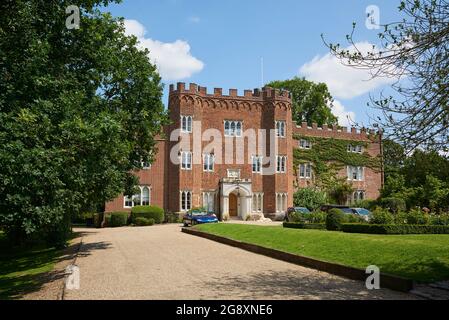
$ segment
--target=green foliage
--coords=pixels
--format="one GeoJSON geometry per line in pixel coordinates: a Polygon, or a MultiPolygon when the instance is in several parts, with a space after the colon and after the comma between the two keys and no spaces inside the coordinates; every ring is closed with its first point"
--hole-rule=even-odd
{"type": "Polygon", "coordinates": [[[312,211],[327,203],[327,194],[315,188],[302,188],[297,191],[294,195],[294,206],[299,207],[305,207],[312,211]]]}
{"type": "Polygon", "coordinates": [[[430,221],[430,217],[428,214],[424,214],[421,210],[417,209],[413,209],[415,210],[411,210],[407,215],[407,224],[412,225],[425,225],[429,223],[430,221]]]}
{"type": "Polygon", "coordinates": [[[114,228],[117,227],[122,227],[127,225],[128,223],[129,217],[129,213],[127,212],[112,212],[110,216],[110,227],[114,228]]]}
{"type": "Polygon", "coordinates": [[[178,213],[166,213],[165,216],[165,223],[181,223],[182,221],[178,213]]]}
{"type": "Polygon", "coordinates": [[[155,223],[154,219],[149,219],[141,217],[139,217],[135,219],[135,225],[138,226],[151,226],[155,224],[155,223]]]}
{"type": "Polygon", "coordinates": [[[326,229],[330,231],[337,231],[341,230],[341,224],[347,222],[347,219],[345,215],[341,210],[337,209],[331,209],[328,213],[326,219],[326,229]]]}
{"type": "Polygon", "coordinates": [[[313,122],[319,124],[320,126],[325,124],[330,125],[337,124],[337,117],[332,112],[331,107],[332,109],[333,98],[329,92],[326,84],[322,83],[317,84],[301,78],[296,77],[292,79],[284,81],[275,81],[268,84],[267,86],[274,88],[288,90],[292,95],[292,107],[293,119],[299,124],[306,122],[311,126],[313,122]]]}
{"type": "Polygon", "coordinates": [[[142,217],[148,219],[152,219],[154,220],[156,224],[160,224],[164,222],[164,211],[162,208],[155,206],[137,206],[133,208],[132,207],[131,219],[134,224],[137,218],[142,217]]]}
{"type": "Polygon", "coordinates": [[[433,225],[384,225],[362,224],[342,224],[341,228],[343,232],[348,233],[380,234],[398,235],[405,234],[449,234],[449,226],[433,225]]]}
{"type": "Polygon", "coordinates": [[[405,211],[406,209],[406,204],[404,200],[400,198],[396,198],[390,197],[392,198],[382,198],[379,202],[382,208],[387,209],[392,213],[397,213],[401,211],[405,211]]]}
{"type": "Polygon", "coordinates": [[[372,212],[370,220],[370,224],[393,224],[394,222],[394,217],[390,211],[385,209],[379,208],[377,208],[372,212]]]}
{"type": "Polygon", "coordinates": [[[18,0],[0,2],[0,195],[0,225],[4,225],[8,233],[17,235],[16,240],[60,229],[63,236],[69,226],[59,227],[65,223],[69,224],[72,216],[113,199],[121,193],[131,194],[138,181],[131,173],[141,167],[141,161],[151,161],[155,153],[156,137],[167,120],[162,100],[163,90],[160,77],[155,66],[149,62],[148,52],[137,47],[137,38],[125,36],[123,22],[98,8],[114,1],[101,0],[55,1],[18,0]],[[65,9],[70,3],[81,7],[81,29],[69,31],[65,25],[66,16],[65,9]]]}
{"type": "Polygon", "coordinates": [[[441,214],[437,215],[431,215],[430,218],[429,224],[432,225],[438,225],[449,226],[449,214],[441,214]]]}
{"type": "Polygon", "coordinates": [[[326,192],[332,201],[339,204],[345,204],[349,195],[353,193],[352,185],[347,182],[345,178],[338,178],[338,171],[347,166],[356,166],[367,167],[379,172],[381,165],[381,161],[380,157],[371,157],[366,151],[362,154],[347,152],[348,143],[355,146],[360,145],[367,147],[367,143],[365,142],[344,140],[331,138],[305,137],[296,134],[294,138],[298,140],[303,139],[311,140],[312,148],[307,150],[295,148],[293,152],[294,154],[294,167],[296,171],[300,163],[312,163],[313,167],[314,177],[316,181],[316,185],[326,192]]]}
{"type": "Polygon", "coordinates": [[[319,211],[315,211],[308,215],[307,220],[309,223],[314,224],[325,224],[327,215],[325,212],[319,211]]]}

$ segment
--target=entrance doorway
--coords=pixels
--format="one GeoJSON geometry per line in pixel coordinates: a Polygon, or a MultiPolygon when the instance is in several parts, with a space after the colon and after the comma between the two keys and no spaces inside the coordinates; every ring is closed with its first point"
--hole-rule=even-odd
{"type": "Polygon", "coordinates": [[[229,196],[229,211],[230,217],[238,217],[238,199],[236,194],[232,193],[229,196]]]}

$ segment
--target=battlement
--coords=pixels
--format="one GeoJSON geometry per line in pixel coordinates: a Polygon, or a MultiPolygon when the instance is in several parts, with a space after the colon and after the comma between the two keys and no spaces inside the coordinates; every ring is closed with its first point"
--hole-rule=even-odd
{"type": "Polygon", "coordinates": [[[379,133],[371,129],[367,129],[363,128],[360,130],[354,127],[350,128],[338,126],[337,125],[331,126],[324,125],[320,127],[315,123],[309,126],[307,122],[303,122],[301,125],[297,125],[295,121],[293,127],[293,133],[299,135],[319,137],[324,137],[331,138],[353,140],[368,141],[373,141],[379,133]]]}
{"type": "Polygon", "coordinates": [[[208,93],[207,87],[201,87],[196,84],[192,83],[187,88],[185,83],[179,82],[176,86],[173,84],[170,85],[170,95],[175,94],[192,94],[205,97],[218,98],[250,100],[278,99],[291,101],[291,94],[289,91],[276,89],[268,87],[265,87],[261,89],[257,88],[253,90],[244,90],[243,95],[239,96],[237,89],[229,89],[228,95],[223,95],[223,88],[214,88],[213,93],[208,93]]]}

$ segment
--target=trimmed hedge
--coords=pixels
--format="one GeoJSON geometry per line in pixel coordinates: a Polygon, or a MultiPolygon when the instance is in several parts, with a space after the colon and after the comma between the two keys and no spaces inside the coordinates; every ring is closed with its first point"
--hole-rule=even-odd
{"type": "Polygon", "coordinates": [[[349,233],[376,234],[398,235],[405,234],[449,234],[449,226],[433,225],[392,225],[350,224],[342,224],[340,229],[344,232],[349,233]]]}
{"type": "Polygon", "coordinates": [[[132,207],[131,217],[132,223],[136,224],[136,219],[139,218],[153,219],[156,224],[160,224],[164,222],[165,217],[164,216],[164,211],[162,208],[155,206],[137,206],[133,208],[132,207]]]}
{"type": "Polygon", "coordinates": [[[141,217],[139,217],[134,220],[136,220],[135,223],[136,226],[150,226],[154,225],[155,222],[154,219],[149,219],[141,217]]]}
{"type": "Polygon", "coordinates": [[[112,212],[110,218],[110,227],[122,227],[127,225],[128,224],[129,214],[128,212],[112,212]]]}
{"type": "Polygon", "coordinates": [[[306,229],[325,230],[326,228],[326,224],[322,223],[298,223],[284,222],[283,225],[284,228],[301,229],[306,229]]]}

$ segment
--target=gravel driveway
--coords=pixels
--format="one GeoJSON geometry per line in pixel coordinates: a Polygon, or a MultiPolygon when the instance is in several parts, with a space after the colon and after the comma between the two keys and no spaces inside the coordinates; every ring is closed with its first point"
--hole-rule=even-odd
{"type": "Polygon", "coordinates": [[[211,299],[389,299],[413,299],[414,296],[384,289],[377,291],[367,291],[362,283],[280,261],[182,233],[178,224],[138,228],[98,229],[77,229],[84,237],[80,254],[77,260],[81,276],[79,290],[66,290],[65,299],[167,299],[171,300],[184,299],[190,300],[211,299]]]}

